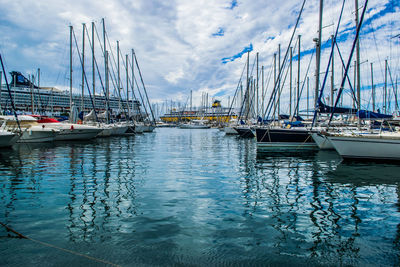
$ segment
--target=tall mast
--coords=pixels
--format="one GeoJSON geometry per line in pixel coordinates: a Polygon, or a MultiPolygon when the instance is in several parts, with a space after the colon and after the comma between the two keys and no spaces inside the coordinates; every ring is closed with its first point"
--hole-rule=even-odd
{"type": "MultiPolygon", "coordinates": [[[[274,88],[276,88],[277,81],[276,80],[276,53],[274,53],[274,88]]],[[[277,106],[276,95],[278,94],[275,94],[274,97],[276,99],[273,99],[274,113],[274,120],[276,116],[276,104],[277,106]]]]}
{"type": "MultiPolygon", "coordinates": [[[[249,84],[250,81],[249,76],[249,55],[250,51],[248,51],[247,54],[247,67],[246,82],[247,80],[245,96],[246,98],[246,106],[245,111],[246,117],[249,112],[250,106],[250,99],[249,101],[250,96],[249,89],[250,91],[249,84]]],[[[207,96],[207,100],[208,102],[208,98],[207,96]]]]}
{"type": "Polygon", "coordinates": [[[106,97],[105,95],[106,101],[106,120],[108,124],[109,122],[109,87],[109,73],[108,64],[108,60],[109,54],[108,56],[108,51],[105,51],[105,72],[106,90],[106,97]]]}
{"type": "Polygon", "coordinates": [[[128,67],[128,54],[126,54],[126,60],[125,58],[126,66],[126,100],[128,109],[129,111],[129,82],[128,67]]]}
{"type": "Polygon", "coordinates": [[[120,111],[121,109],[121,99],[120,94],[121,96],[121,91],[120,74],[120,62],[119,41],[117,41],[117,80],[117,88],[119,97],[118,100],[119,106],[118,104],[120,111]]]}
{"type": "MultiPolygon", "coordinates": [[[[356,85],[357,79],[357,61],[354,61],[354,82],[353,80],[354,85],[356,85]]],[[[358,100],[353,98],[353,108],[357,108],[356,103],[357,101],[358,100]]]]}
{"type": "Polygon", "coordinates": [[[371,82],[372,98],[372,102],[373,110],[375,113],[375,90],[374,86],[373,73],[373,63],[370,63],[371,69],[371,82]]]}
{"type": "Polygon", "coordinates": [[[385,75],[384,92],[384,102],[383,100],[384,106],[384,112],[386,115],[387,111],[387,72],[388,68],[387,59],[385,59],[385,75]]]}
{"type": "Polygon", "coordinates": [[[85,82],[84,78],[85,66],[85,23],[83,23],[82,26],[83,26],[82,37],[82,83],[81,90],[82,88],[81,97],[81,111],[84,111],[84,86],[85,82]]]}
{"type": "MultiPolygon", "coordinates": [[[[131,50],[132,52],[132,110],[133,112],[134,108],[133,103],[136,101],[133,101],[134,100],[135,90],[135,65],[133,49],[131,50]]],[[[167,109],[167,104],[165,106],[167,109]]],[[[171,108],[171,113],[172,111],[172,106],[171,108]]],[[[167,101],[166,99],[165,101],[167,101]]]]}
{"type": "Polygon", "coordinates": [[[257,73],[256,71],[256,111],[257,117],[259,114],[259,54],[257,51],[256,58],[257,62],[256,69],[257,73]]]}
{"type": "Polygon", "coordinates": [[[34,77],[33,75],[29,75],[30,86],[31,96],[31,113],[34,114],[34,102],[33,87],[33,81],[34,77]]]}
{"type": "Polygon", "coordinates": [[[72,25],[68,27],[70,27],[70,112],[72,112],[72,37],[73,27],[72,25]]]}
{"type": "Polygon", "coordinates": [[[318,38],[313,40],[317,41],[316,42],[316,69],[315,92],[315,99],[314,104],[316,108],[317,105],[317,101],[319,93],[319,86],[320,66],[321,47],[322,29],[322,24],[323,4],[323,0],[320,0],[319,20],[319,23],[318,38]]]}
{"type": "Polygon", "coordinates": [[[105,71],[105,75],[107,72],[107,63],[106,50],[107,52],[106,45],[106,37],[105,26],[105,22],[104,18],[102,18],[103,34],[103,41],[104,45],[103,43],[104,51],[104,59],[105,71]]]}
{"type": "MultiPolygon", "coordinates": [[[[264,108],[264,67],[263,65],[261,69],[262,79],[262,98],[261,109],[263,112],[264,108]]],[[[262,115],[262,112],[261,113],[262,115]]]]}
{"type": "Polygon", "coordinates": [[[2,114],[1,106],[2,98],[2,77],[3,73],[4,72],[0,71],[0,114],[2,114]]]}
{"type": "Polygon", "coordinates": [[[292,116],[292,85],[292,65],[293,53],[293,49],[294,48],[290,47],[290,63],[289,68],[290,72],[289,87],[290,91],[289,98],[289,116],[292,116]]]}
{"type": "MultiPolygon", "coordinates": [[[[298,67],[297,88],[296,100],[295,102],[297,107],[299,105],[297,104],[299,100],[300,92],[300,69],[301,71],[300,65],[301,57],[300,59],[301,45],[301,35],[298,35],[298,67]]],[[[308,105],[308,96],[307,98],[307,105],[308,105]]],[[[298,108],[297,110],[297,116],[298,114],[298,108]]],[[[308,106],[307,106],[307,110],[308,110],[308,106]]]]}
{"type": "Polygon", "coordinates": [[[309,112],[309,78],[307,75],[307,116],[309,112]]]}
{"type": "MultiPolygon", "coordinates": [[[[94,28],[95,26],[93,21],[92,24],[92,80],[93,92],[94,104],[96,105],[95,82],[95,55],[94,50],[95,52],[94,37],[94,28]]],[[[94,108],[95,110],[95,105],[94,108]]]]}
{"type": "Polygon", "coordinates": [[[280,109],[280,105],[281,87],[281,81],[282,75],[281,70],[283,73],[283,69],[281,69],[281,44],[279,44],[278,47],[278,66],[279,70],[278,89],[278,97],[277,102],[278,100],[277,112],[278,118],[279,120],[280,109]]]}
{"type": "MultiPolygon", "coordinates": [[[[357,108],[358,112],[360,112],[361,106],[361,98],[360,79],[360,56],[359,37],[356,42],[356,52],[357,72],[357,108]]],[[[356,24],[356,28],[358,27],[359,21],[358,4],[358,0],[355,0],[355,6],[356,24]]],[[[359,115],[358,117],[358,126],[359,128],[361,124],[361,120],[359,115]]]]}
{"type": "MultiPolygon", "coordinates": [[[[332,53],[331,60],[331,91],[331,106],[333,106],[334,102],[334,53],[332,53]]],[[[331,35],[331,41],[332,48],[334,45],[334,35],[331,35]]]]}

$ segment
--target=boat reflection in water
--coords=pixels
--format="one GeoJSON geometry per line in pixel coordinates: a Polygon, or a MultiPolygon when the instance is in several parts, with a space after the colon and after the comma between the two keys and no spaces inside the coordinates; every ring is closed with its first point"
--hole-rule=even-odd
{"type": "MultiPolygon", "coordinates": [[[[23,147],[4,151],[0,155],[0,221],[33,238],[122,265],[352,265],[397,265],[400,245],[399,177],[400,167],[396,165],[355,163],[342,162],[340,156],[333,151],[312,151],[295,155],[284,153],[257,153],[257,145],[254,139],[228,138],[219,130],[184,131],[173,128],[160,128],[156,134],[96,139],[88,143],[80,142],[47,146],[23,147]]],[[[0,265],[16,265],[21,262],[37,265],[46,255],[46,262],[55,265],[73,265],[94,264],[90,260],[38,245],[27,240],[11,238],[0,238],[2,253],[0,265]]],[[[1,228],[0,236],[7,236],[7,232],[1,228]]]]}

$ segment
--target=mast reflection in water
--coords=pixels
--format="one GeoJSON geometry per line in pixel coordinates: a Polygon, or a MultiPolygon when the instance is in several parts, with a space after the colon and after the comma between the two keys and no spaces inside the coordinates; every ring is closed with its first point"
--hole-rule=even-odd
{"type": "MultiPolygon", "coordinates": [[[[160,128],[157,132],[138,136],[97,139],[90,142],[59,143],[33,146],[20,145],[0,152],[0,221],[29,237],[121,265],[145,264],[150,265],[231,265],[305,264],[316,265],[398,265],[400,242],[400,204],[399,200],[400,166],[387,164],[343,162],[335,152],[312,152],[295,155],[286,153],[257,154],[255,141],[228,136],[216,130],[187,130],[160,128]]],[[[71,265],[95,264],[88,259],[37,244],[25,239],[11,238],[12,234],[1,228],[0,233],[1,265],[41,265],[44,261],[50,265],[71,265]]]]}

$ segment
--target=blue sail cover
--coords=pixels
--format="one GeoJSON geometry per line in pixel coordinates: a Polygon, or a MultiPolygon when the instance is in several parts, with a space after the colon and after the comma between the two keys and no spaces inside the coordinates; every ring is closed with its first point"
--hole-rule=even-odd
{"type": "Polygon", "coordinates": [[[374,112],[366,110],[360,110],[357,114],[360,118],[365,119],[379,119],[388,118],[392,118],[392,115],[385,114],[379,113],[374,112]]]}
{"type": "Polygon", "coordinates": [[[336,114],[355,114],[357,111],[357,109],[341,107],[335,107],[329,106],[325,104],[321,101],[318,106],[319,112],[320,113],[330,113],[334,112],[336,114]]]}

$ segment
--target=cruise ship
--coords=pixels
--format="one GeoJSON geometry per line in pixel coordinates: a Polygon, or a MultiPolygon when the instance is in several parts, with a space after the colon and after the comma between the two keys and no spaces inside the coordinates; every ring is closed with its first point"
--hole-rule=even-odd
{"type": "MultiPolygon", "coordinates": [[[[17,112],[26,112],[35,113],[37,112],[53,114],[65,114],[69,113],[71,104],[70,101],[70,91],[63,91],[53,87],[39,87],[33,84],[19,72],[13,71],[11,73],[12,79],[10,86],[12,96],[17,112]]],[[[110,96],[109,101],[109,106],[113,114],[118,114],[123,109],[127,110],[127,104],[129,105],[132,116],[140,115],[140,109],[141,103],[137,100],[121,101],[119,98],[110,96]]],[[[94,108],[93,107],[91,98],[88,94],[83,96],[76,94],[72,94],[72,103],[74,103],[78,110],[87,113],[94,108]],[[83,100],[83,111],[82,108],[82,98],[83,100]]],[[[0,102],[2,111],[11,110],[11,103],[7,87],[4,83],[1,87],[0,102]]],[[[94,100],[96,110],[100,112],[106,110],[106,97],[103,95],[95,95],[94,100]]]]}

